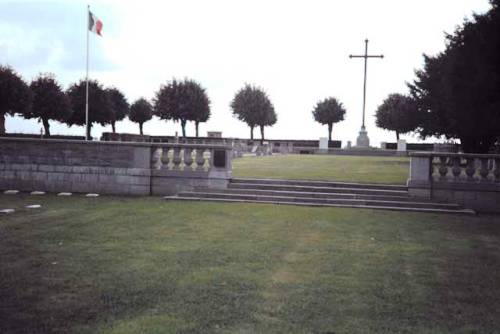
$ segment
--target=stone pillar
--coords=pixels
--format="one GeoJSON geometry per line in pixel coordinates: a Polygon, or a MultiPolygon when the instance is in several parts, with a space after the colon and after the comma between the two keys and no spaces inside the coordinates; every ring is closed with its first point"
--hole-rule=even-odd
{"type": "Polygon", "coordinates": [[[369,148],[369,138],[367,134],[367,132],[364,126],[362,126],[356,141],[356,146],[362,148],[369,148]]]}
{"type": "Polygon", "coordinates": [[[411,155],[410,168],[410,177],[407,182],[408,189],[410,196],[431,199],[432,178],[431,167],[432,155],[423,153],[417,155],[411,155]]]}
{"type": "Polygon", "coordinates": [[[397,151],[400,152],[406,152],[407,149],[406,140],[402,139],[399,139],[397,143],[397,151]]]}
{"type": "Polygon", "coordinates": [[[328,151],[328,138],[326,137],[320,137],[319,140],[319,153],[327,153],[328,151]]]}

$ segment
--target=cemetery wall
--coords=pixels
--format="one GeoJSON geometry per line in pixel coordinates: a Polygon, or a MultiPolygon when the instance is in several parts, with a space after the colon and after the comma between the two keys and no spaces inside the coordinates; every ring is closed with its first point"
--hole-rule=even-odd
{"type": "MultiPolygon", "coordinates": [[[[226,154],[227,158],[223,167],[207,168],[203,171],[186,168],[179,168],[180,164],[185,162],[184,157],[174,161],[168,165],[158,166],[152,158],[152,152],[162,151],[179,156],[182,151],[193,150],[189,145],[169,145],[146,143],[129,143],[56,140],[50,139],[0,138],[0,190],[14,189],[22,191],[69,192],[88,192],[104,194],[135,195],[170,195],[182,191],[195,189],[195,187],[222,188],[226,187],[231,174],[230,154],[226,154]]],[[[218,147],[200,145],[196,147],[211,156],[218,147]]],[[[228,150],[225,146],[219,150],[228,150]]]]}

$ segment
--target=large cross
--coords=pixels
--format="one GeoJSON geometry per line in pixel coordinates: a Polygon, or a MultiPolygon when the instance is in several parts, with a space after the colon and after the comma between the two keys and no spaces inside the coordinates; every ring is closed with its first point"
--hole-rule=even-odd
{"type": "Polygon", "coordinates": [[[367,62],[368,58],[383,58],[383,55],[368,55],[368,39],[365,39],[365,55],[349,55],[349,58],[364,58],[364,75],[363,98],[363,105],[362,124],[359,136],[357,142],[357,146],[368,147],[369,145],[369,140],[367,136],[367,133],[365,129],[365,113],[366,93],[366,89],[367,67],[367,62]]]}

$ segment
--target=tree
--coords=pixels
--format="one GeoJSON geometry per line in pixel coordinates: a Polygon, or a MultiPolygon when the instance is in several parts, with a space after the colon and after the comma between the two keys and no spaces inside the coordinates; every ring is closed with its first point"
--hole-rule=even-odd
{"type": "MultiPolygon", "coordinates": [[[[94,80],[89,80],[89,108],[88,112],[89,124],[87,135],[91,139],[91,128],[94,122],[104,126],[111,123],[112,107],[111,102],[108,95],[100,83],[94,80]]],[[[85,113],[86,91],[86,80],[81,80],[81,81],[70,86],[67,93],[70,98],[73,113],[71,117],[67,122],[68,125],[85,125],[86,117],[85,113]]]]}
{"type": "Polygon", "coordinates": [[[25,114],[28,113],[31,107],[32,99],[32,93],[28,86],[16,72],[9,67],[0,65],[0,134],[5,134],[5,115],[25,114]]]}
{"type": "Polygon", "coordinates": [[[154,113],[161,119],[167,120],[172,119],[181,123],[182,133],[184,138],[186,134],[185,128],[187,121],[194,121],[198,130],[198,123],[208,119],[210,115],[210,102],[205,91],[200,84],[192,80],[187,79],[180,81],[174,79],[170,82],[161,86],[154,100],[154,113]]]}
{"type": "Polygon", "coordinates": [[[417,114],[414,101],[409,97],[401,94],[390,94],[376,110],[376,124],[378,127],[396,132],[396,137],[398,141],[401,134],[407,133],[415,130],[418,125],[417,118],[417,114]]]}
{"type": "Polygon", "coordinates": [[[444,52],[432,57],[424,56],[424,69],[416,71],[416,78],[413,83],[409,85],[411,95],[416,101],[420,120],[419,131],[422,137],[434,135],[438,136],[443,135],[449,138],[459,138],[464,152],[486,153],[500,135],[500,33],[500,0],[491,1],[492,7],[488,12],[482,15],[474,15],[473,20],[467,21],[452,34],[446,36],[446,48],[444,52]]]}
{"type": "Polygon", "coordinates": [[[41,121],[44,127],[46,136],[50,136],[50,127],[49,120],[55,120],[61,122],[67,121],[71,116],[71,109],[69,97],[65,93],[52,74],[41,74],[31,82],[30,87],[33,94],[32,108],[23,113],[23,117],[27,119],[37,118],[39,122],[41,121]]]}
{"type": "Polygon", "coordinates": [[[315,121],[323,125],[328,124],[328,137],[330,142],[332,139],[332,130],[333,124],[344,120],[344,116],[346,111],[342,104],[343,103],[338,102],[336,98],[331,97],[318,102],[313,111],[312,111],[315,121]]]}
{"type": "Polygon", "coordinates": [[[130,120],[139,124],[140,135],[143,135],[143,123],[151,119],[153,115],[153,108],[151,104],[144,98],[140,98],[131,105],[130,110],[129,118],[130,120]]]}
{"type": "Polygon", "coordinates": [[[277,120],[277,116],[275,112],[274,107],[266,93],[260,88],[246,84],[244,87],[237,92],[230,105],[233,112],[233,116],[246,123],[250,128],[251,141],[253,138],[253,133],[254,127],[259,126],[261,131],[261,143],[264,139],[264,126],[271,126],[275,124],[277,120]]]}
{"type": "Polygon", "coordinates": [[[111,113],[110,122],[112,126],[112,132],[115,133],[115,125],[116,121],[122,120],[129,114],[130,108],[129,104],[126,99],[123,93],[119,89],[112,87],[114,88],[107,88],[106,93],[108,94],[111,105],[111,113]]]}

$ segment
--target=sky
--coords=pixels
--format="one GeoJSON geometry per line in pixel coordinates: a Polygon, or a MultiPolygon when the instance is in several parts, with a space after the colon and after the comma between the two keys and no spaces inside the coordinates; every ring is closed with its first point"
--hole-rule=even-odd
{"type": "MultiPolygon", "coordinates": [[[[355,142],[361,125],[364,63],[362,59],[349,59],[349,54],[364,54],[364,39],[369,39],[368,54],[384,54],[384,59],[369,59],[368,64],[366,110],[366,127],[373,147],[383,142],[395,142],[395,133],[376,128],[374,115],[377,108],[390,93],[408,93],[406,83],[414,80],[414,71],[423,66],[423,54],[433,55],[445,49],[445,33],[452,33],[465,19],[487,11],[490,7],[487,0],[336,0],[254,0],[110,1],[14,1],[0,0],[0,64],[12,66],[28,83],[40,73],[53,73],[64,89],[85,77],[87,22],[87,5],[103,23],[103,36],[90,35],[90,78],[99,80],[105,87],[118,87],[131,103],[141,97],[153,99],[160,86],[175,78],[193,78],[206,89],[211,101],[211,119],[200,127],[200,136],[209,131],[222,131],[224,137],[249,138],[249,127],[232,116],[229,105],[236,92],[247,83],[262,87],[271,99],[278,117],[277,123],[265,130],[267,139],[316,139],[327,136],[327,127],[313,121],[312,111],[317,102],[327,97],[336,97],[346,108],[345,120],[334,125],[332,139],[355,142]]],[[[146,135],[173,135],[180,131],[180,124],[154,118],[143,126],[146,135]]],[[[6,132],[40,133],[41,123],[16,117],[6,118],[6,132]]],[[[84,135],[84,128],[51,122],[51,134],[84,135]]],[[[138,133],[138,124],[125,120],[117,123],[117,132],[138,133]]],[[[94,126],[92,135],[98,138],[103,131],[111,132],[111,127],[94,126]]],[[[402,135],[410,142],[420,141],[416,135],[402,135]]],[[[188,123],[186,135],[194,135],[194,125],[188,123]]]]}

